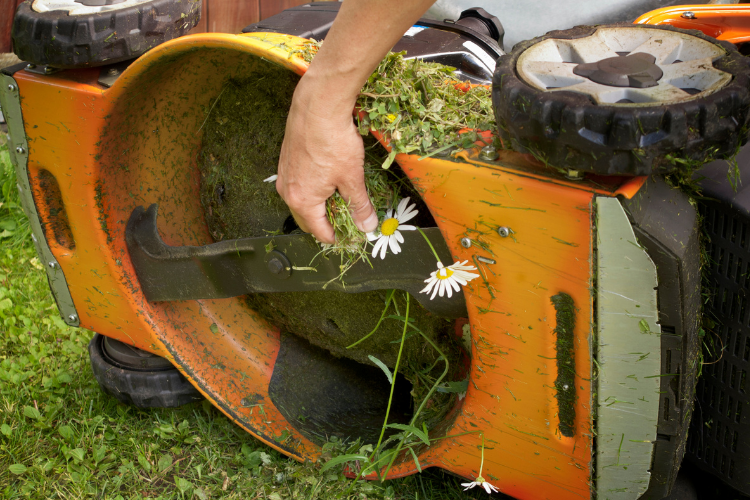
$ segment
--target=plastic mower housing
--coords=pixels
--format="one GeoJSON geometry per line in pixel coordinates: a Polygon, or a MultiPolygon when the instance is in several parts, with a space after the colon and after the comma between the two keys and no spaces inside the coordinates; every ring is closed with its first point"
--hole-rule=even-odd
{"type": "MultiPolygon", "coordinates": [[[[437,466],[469,479],[477,477],[484,433],[484,479],[518,499],[663,498],[670,492],[684,449],[695,381],[700,297],[698,217],[687,196],[655,177],[609,176],[550,165],[533,156],[495,147],[500,141],[485,134],[485,141],[445,157],[397,156],[396,161],[421,194],[438,226],[430,230],[445,261],[469,260],[481,273],[456,299],[423,303],[431,312],[455,319],[455,332],[467,341],[468,393],[430,433],[433,443],[416,451],[421,467],[437,466]]],[[[250,78],[268,63],[302,76],[305,39],[282,33],[299,21],[293,9],[264,22],[277,33],[204,34],[181,37],[155,47],[130,64],[116,79],[102,83],[99,69],[71,69],[48,75],[27,71],[24,65],[3,69],[0,102],[10,128],[12,155],[25,207],[62,316],[69,323],[167,359],[209,401],[259,440],[298,460],[318,460],[322,442],[304,422],[323,422],[332,435],[366,411],[383,412],[368,405],[386,390],[372,373],[313,348],[264,320],[242,300],[241,294],[320,289],[325,281],[300,279],[293,265],[304,262],[314,246],[308,236],[284,235],[214,243],[200,203],[197,158],[203,140],[202,125],[212,102],[230,79],[250,78]],[[313,383],[305,375],[312,372],[331,374],[313,383]],[[290,407],[307,409],[303,416],[287,411],[290,407]]],[[[491,35],[422,20],[399,42],[408,55],[459,66],[461,78],[487,83],[502,52],[491,35]]],[[[396,265],[404,272],[395,288],[415,290],[432,258],[415,236],[406,243],[416,250],[397,255],[396,265]]],[[[346,287],[352,292],[393,288],[395,283],[357,269],[346,287]]],[[[410,454],[401,455],[389,477],[407,476],[418,470],[410,454]]],[[[333,16],[325,5],[321,22],[298,29],[323,35],[333,16]]]]}

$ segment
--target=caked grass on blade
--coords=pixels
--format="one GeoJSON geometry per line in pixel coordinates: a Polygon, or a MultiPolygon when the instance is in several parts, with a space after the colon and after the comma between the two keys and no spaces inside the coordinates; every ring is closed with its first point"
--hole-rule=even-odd
{"type": "MultiPolygon", "coordinates": [[[[358,481],[348,496],[344,496],[352,481],[333,469],[321,474],[319,464],[302,464],[287,458],[251,437],[205,401],[174,409],[141,410],[121,404],[101,392],[89,367],[87,345],[93,333],[65,325],[50,294],[44,270],[28,237],[19,239],[16,246],[0,244],[0,498],[64,498],[139,499],[143,498],[182,499],[226,498],[275,500],[348,498],[355,499],[467,499],[479,497],[461,491],[458,479],[438,470],[384,484],[358,481]]],[[[16,190],[9,191],[0,201],[18,203],[16,190]]],[[[24,224],[24,217],[17,211],[11,212],[17,224],[24,224]]],[[[0,162],[7,162],[7,152],[0,151],[0,162]]]]}

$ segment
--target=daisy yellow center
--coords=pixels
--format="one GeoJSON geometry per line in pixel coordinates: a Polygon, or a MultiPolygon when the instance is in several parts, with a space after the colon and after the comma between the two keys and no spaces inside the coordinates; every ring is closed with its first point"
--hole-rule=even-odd
{"type": "Polygon", "coordinates": [[[437,278],[441,280],[444,280],[450,278],[454,273],[453,269],[447,268],[442,268],[444,269],[437,273],[437,278]],[[443,272],[444,270],[445,274],[443,276],[443,272]]]}
{"type": "Polygon", "coordinates": [[[381,226],[381,233],[384,235],[389,236],[393,234],[398,229],[399,221],[395,218],[389,218],[384,221],[381,226]]]}

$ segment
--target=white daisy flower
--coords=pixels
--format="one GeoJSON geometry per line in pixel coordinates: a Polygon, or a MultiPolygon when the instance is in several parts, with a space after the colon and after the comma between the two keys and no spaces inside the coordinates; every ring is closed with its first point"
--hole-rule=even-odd
{"type": "Polygon", "coordinates": [[[432,290],[431,300],[438,294],[441,298],[446,292],[448,297],[452,296],[453,290],[460,292],[460,285],[465,286],[468,282],[480,275],[468,272],[477,270],[475,266],[467,266],[468,260],[463,262],[457,261],[452,265],[444,267],[442,263],[438,261],[437,265],[438,269],[430,274],[430,278],[424,281],[428,284],[420,293],[428,293],[432,290]]]}
{"type": "Polygon", "coordinates": [[[416,226],[403,224],[416,216],[418,212],[415,208],[417,204],[413,204],[407,207],[411,198],[408,197],[401,200],[396,210],[389,209],[386,213],[385,218],[381,224],[379,233],[373,232],[367,233],[367,237],[370,242],[377,240],[374,246],[372,253],[373,259],[380,251],[380,258],[384,259],[389,246],[394,255],[400,253],[401,249],[398,243],[403,243],[404,239],[400,232],[404,230],[416,230],[416,226]]]}
{"type": "Polygon", "coordinates": [[[465,487],[464,491],[479,486],[483,488],[489,494],[500,491],[497,488],[488,482],[480,475],[476,479],[474,482],[466,483],[461,483],[461,486],[465,487]]]}

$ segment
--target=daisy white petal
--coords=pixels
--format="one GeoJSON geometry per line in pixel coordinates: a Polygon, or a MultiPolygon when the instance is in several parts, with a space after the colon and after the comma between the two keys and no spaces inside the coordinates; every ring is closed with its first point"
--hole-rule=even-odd
{"type": "Polygon", "coordinates": [[[376,257],[378,252],[382,246],[386,245],[388,239],[384,238],[380,238],[375,244],[372,253],[372,257],[374,258],[376,257]]]}
{"type": "Polygon", "coordinates": [[[399,203],[397,207],[397,212],[398,214],[402,214],[406,208],[406,207],[410,200],[410,196],[402,199],[399,203]]]}
{"type": "Polygon", "coordinates": [[[463,490],[466,491],[475,487],[476,485],[477,487],[477,483],[473,482],[469,482],[471,483],[461,483],[461,486],[466,488],[463,490]]]}
{"type": "Polygon", "coordinates": [[[263,180],[263,182],[269,183],[277,180],[278,176],[279,175],[275,174],[263,180]]]}
{"type": "Polygon", "coordinates": [[[460,292],[460,286],[466,286],[468,282],[480,276],[481,275],[469,272],[477,269],[473,266],[467,266],[468,260],[463,262],[455,262],[453,265],[445,266],[440,262],[437,263],[438,269],[430,274],[430,278],[424,282],[428,282],[428,286],[421,293],[428,293],[432,290],[431,300],[437,295],[443,297],[447,292],[448,298],[452,297],[453,291],[460,292]]]}
{"type": "Polygon", "coordinates": [[[408,212],[399,215],[399,221],[404,222],[406,222],[414,218],[418,213],[419,212],[415,210],[413,211],[408,212]]]}
{"type": "Polygon", "coordinates": [[[390,241],[390,236],[384,236],[386,237],[380,239],[379,242],[381,241],[384,243],[381,245],[380,258],[384,260],[387,251],[388,245],[389,239],[390,241]]]}
{"type": "Polygon", "coordinates": [[[398,226],[399,231],[404,230],[416,230],[416,226],[410,225],[403,225],[399,224],[399,228],[398,226]]]}
{"type": "Polygon", "coordinates": [[[379,231],[375,231],[367,234],[368,241],[376,241],[372,254],[374,258],[380,251],[380,258],[384,259],[389,247],[394,254],[400,253],[401,249],[399,243],[404,243],[404,239],[399,230],[403,228],[405,230],[415,230],[416,226],[403,226],[402,223],[416,215],[415,204],[408,206],[409,199],[408,197],[401,200],[398,205],[396,210],[390,209],[387,210],[384,218],[380,224],[379,231]],[[406,220],[404,214],[408,215],[406,220]]]}
{"type": "Polygon", "coordinates": [[[390,236],[388,241],[390,249],[394,254],[398,254],[401,250],[396,237],[394,235],[390,236]]]}
{"type": "Polygon", "coordinates": [[[483,482],[481,485],[488,494],[490,494],[492,493],[491,486],[488,482],[483,482]]]}

